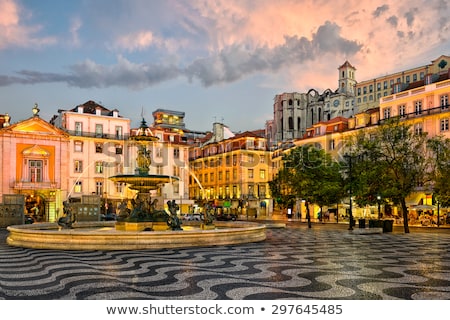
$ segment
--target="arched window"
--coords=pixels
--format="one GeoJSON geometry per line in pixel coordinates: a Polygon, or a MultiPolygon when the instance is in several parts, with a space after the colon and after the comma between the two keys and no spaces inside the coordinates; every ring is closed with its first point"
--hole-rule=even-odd
{"type": "Polygon", "coordinates": [[[291,116],[290,118],[289,116],[288,121],[289,130],[293,130],[294,128],[293,118],[291,116]]]}

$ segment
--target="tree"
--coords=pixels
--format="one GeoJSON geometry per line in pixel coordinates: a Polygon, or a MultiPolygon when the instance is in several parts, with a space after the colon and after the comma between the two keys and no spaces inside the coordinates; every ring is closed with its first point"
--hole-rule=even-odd
{"type": "Polygon", "coordinates": [[[321,208],[325,205],[338,203],[343,196],[342,190],[343,185],[340,173],[341,169],[339,163],[333,160],[330,155],[323,150],[317,149],[309,145],[294,148],[283,156],[283,168],[279,171],[278,178],[283,177],[283,181],[290,187],[287,187],[296,198],[305,200],[307,213],[308,226],[311,227],[309,204],[314,203],[318,204],[321,208]]]}
{"type": "Polygon", "coordinates": [[[423,184],[424,174],[427,165],[425,153],[426,149],[426,134],[413,132],[411,125],[401,122],[397,117],[386,121],[372,130],[360,131],[347,147],[350,153],[358,160],[354,170],[354,174],[359,191],[359,196],[367,199],[369,203],[375,201],[377,195],[382,194],[384,198],[388,198],[395,204],[401,206],[405,233],[409,233],[408,214],[406,203],[406,198],[415,190],[417,186],[423,184]]]}
{"type": "Polygon", "coordinates": [[[450,207],[450,189],[448,181],[450,181],[450,139],[440,136],[431,138],[428,142],[429,156],[429,168],[428,172],[432,179],[431,183],[434,197],[444,207],[450,207]]]}
{"type": "Polygon", "coordinates": [[[278,206],[283,209],[288,207],[288,206],[292,205],[295,200],[295,196],[292,191],[289,182],[289,174],[287,170],[281,169],[277,174],[273,180],[269,181],[269,187],[273,198],[278,206]]]}

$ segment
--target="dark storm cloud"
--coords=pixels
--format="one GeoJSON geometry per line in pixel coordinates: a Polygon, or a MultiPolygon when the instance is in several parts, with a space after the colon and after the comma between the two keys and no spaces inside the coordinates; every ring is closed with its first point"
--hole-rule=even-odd
{"type": "Polygon", "coordinates": [[[285,42],[281,45],[272,48],[262,47],[250,52],[242,46],[231,46],[221,51],[219,55],[211,57],[196,60],[190,66],[186,68],[185,73],[190,80],[197,79],[205,86],[210,86],[218,83],[235,81],[246,76],[257,72],[276,71],[284,67],[303,63],[308,60],[312,60],[318,56],[328,53],[344,54],[348,56],[354,54],[361,49],[361,45],[354,41],[348,40],[340,36],[340,27],[334,23],[328,22],[319,27],[316,34],[314,34],[312,40],[308,40],[307,38],[294,36],[290,37],[285,37],[285,42]]]}
{"type": "Polygon", "coordinates": [[[393,16],[389,17],[387,20],[386,18],[387,23],[388,23],[393,27],[397,27],[398,25],[398,18],[396,16],[393,16]]]}
{"type": "Polygon", "coordinates": [[[91,61],[82,62],[71,67],[72,72],[72,76],[68,77],[67,81],[69,85],[82,88],[97,87],[112,87],[110,86],[126,87],[134,89],[140,89],[154,85],[164,81],[170,80],[179,76],[180,72],[175,66],[171,65],[141,64],[134,64],[123,58],[119,58],[118,64],[110,66],[99,65],[91,61]]]}
{"type": "Polygon", "coordinates": [[[413,24],[415,17],[416,14],[420,12],[419,11],[417,8],[411,8],[409,11],[404,14],[404,16],[407,22],[408,27],[411,27],[413,24]]]}
{"type": "Polygon", "coordinates": [[[376,10],[371,14],[376,18],[380,16],[385,12],[388,11],[389,7],[387,4],[385,4],[383,5],[376,8],[376,10]]]}
{"type": "Polygon", "coordinates": [[[361,50],[361,45],[354,41],[343,38],[340,34],[341,28],[335,23],[327,22],[320,27],[310,40],[304,37],[292,36],[286,36],[283,44],[272,48],[263,46],[250,50],[244,45],[236,44],[226,47],[216,55],[198,59],[183,68],[172,64],[139,64],[133,63],[122,57],[118,58],[117,64],[111,66],[101,65],[89,60],[77,64],[70,67],[70,72],[66,74],[46,73],[26,70],[18,72],[16,76],[10,76],[0,75],[0,86],[7,86],[15,83],[28,84],[58,82],[64,82],[71,86],[83,88],[96,87],[102,88],[115,86],[136,89],[146,88],[184,75],[191,81],[198,80],[205,86],[210,86],[216,84],[233,82],[258,72],[271,72],[293,65],[300,64],[327,53],[342,54],[349,56],[361,50]]]}
{"type": "Polygon", "coordinates": [[[326,22],[325,24],[319,27],[318,31],[314,37],[312,42],[318,44],[321,52],[322,51],[325,53],[331,52],[342,53],[348,55],[356,53],[362,46],[355,41],[348,40],[341,37],[340,34],[341,29],[336,23],[326,22]]]}

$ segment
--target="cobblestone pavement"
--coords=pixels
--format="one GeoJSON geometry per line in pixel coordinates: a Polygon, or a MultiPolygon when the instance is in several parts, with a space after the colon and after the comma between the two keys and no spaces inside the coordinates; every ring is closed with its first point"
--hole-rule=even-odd
{"type": "Polygon", "coordinates": [[[310,230],[303,224],[288,224],[286,228],[271,228],[267,230],[267,238],[264,242],[229,246],[158,250],[120,251],[75,251],[27,249],[10,247],[5,242],[7,231],[0,228],[0,299],[63,299],[67,300],[122,299],[206,300],[219,299],[259,300],[290,299],[363,299],[389,300],[396,299],[443,300],[450,299],[450,230],[413,230],[408,235],[396,230],[391,233],[360,235],[347,230],[345,226],[314,224],[310,230]]]}

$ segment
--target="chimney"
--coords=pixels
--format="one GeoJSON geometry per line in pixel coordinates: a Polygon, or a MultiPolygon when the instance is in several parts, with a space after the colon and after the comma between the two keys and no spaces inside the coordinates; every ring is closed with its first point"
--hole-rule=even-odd
{"type": "Polygon", "coordinates": [[[224,140],[224,131],[223,124],[217,122],[213,124],[213,129],[214,141],[216,141],[216,142],[224,140]]]}

